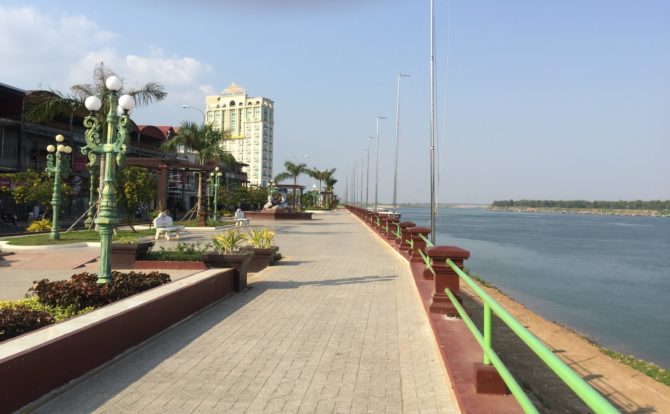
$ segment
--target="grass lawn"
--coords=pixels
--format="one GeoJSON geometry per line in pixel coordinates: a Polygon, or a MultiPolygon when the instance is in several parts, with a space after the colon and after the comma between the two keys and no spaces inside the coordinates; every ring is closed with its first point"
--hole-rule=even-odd
{"type": "MultiPolygon", "coordinates": [[[[9,245],[20,246],[33,246],[42,245],[65,244],[84,242],[93,242],[100,241],[100,237],[99,233],[93,230],[78,230],[80,231],[60,232],[60,240],[49,240],[49,233],[17,237],[5,238],[0,239],[0,240],[7,241],[9,245]]],[[[117,231],[117,234],[113,236],[113,240],[122,237],[136,236],[139,237],[153,236],[156,230],[146,229],[147,230],[127,231],[117,231]]]]}

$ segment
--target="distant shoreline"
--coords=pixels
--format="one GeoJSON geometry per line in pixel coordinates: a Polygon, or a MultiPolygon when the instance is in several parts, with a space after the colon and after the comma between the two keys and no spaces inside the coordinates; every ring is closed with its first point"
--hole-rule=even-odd
{"type": "Polygon", "coordinates": [[[517,212],[532,213],[570,214],[589,215],[629,216],[658,217],[670,217],[670,214],[661,212],[656,210],[640,209],[608,209],[586,208],[569,208],[547,207],[502,207],[488,206],[487,209],[493,211],[517,212]]]}

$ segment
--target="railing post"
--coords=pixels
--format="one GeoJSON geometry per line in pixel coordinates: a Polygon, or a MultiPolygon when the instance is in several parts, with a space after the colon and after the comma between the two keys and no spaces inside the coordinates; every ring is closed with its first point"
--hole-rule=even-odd
{"type": "Polygon", "coordinates": [[[400,247],[399,246],[400,251],[409,252],[410,248],[407,242],[410,238],[409,231],[412,228],[416,226],[414,222],[400,222],[401,232],[401,238],[399,243],[400,247]]]}
{"type": "Polygon", "coordinates": [[[426,254],[430,257],[432,266],[435,273],[435,285],[429,309],[431,313],[442,314],[449,316],[458,316],[456,309],[449,298],[444,291],[448,288],[461,302],[460,291],[459,277],[451,267],[446,264],[446,259],[450,259],[462,270],[464,261],[470,257],[470,252],[464,249],[454,246],[435,246],[430,248],[426,249],[426,254]]]}
{"type": "Polygon", "coordinates": [[[423,263],[423,259],[418,251],[424,251],[426,247],[426,243],[421,236],[422,235],[427,238],[431,231],[430,228],[424,227],[414,227],[409,230],[409,234],[413,242],[413,247],[410,253],[410,257],[409,259],[410,263],[423,263]]]}
{"type": "Polygon", "coordinates": [[[396,217],[387,217],[386,220],[387,225],[386,234],[386,240],[390,241],[394,241],[396,239],[395,232],[396,228],[395,223],[396,223],[400,220],[396,217]]]}

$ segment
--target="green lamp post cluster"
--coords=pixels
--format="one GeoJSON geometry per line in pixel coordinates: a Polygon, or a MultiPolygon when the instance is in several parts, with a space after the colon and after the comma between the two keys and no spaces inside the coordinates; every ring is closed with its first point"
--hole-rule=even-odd
{"type": "Polygon", "coordinates": [[[215,167],[215,171],[210,173],[210,180],[209,178],[210,183],[214,185],[213,194],[213,209],[214,219],[216,222],[218,215],[217,217],[218,197],[218,190],[220,186],[220,181],[223,174],[219,170],[219,166],[215,167]]]}
{"type": "Polygon", "coordinates": [[[54,189],[51,202],[52,206],[52,224],[49,238],[52,240],[60,240],[59,227],[59,218],[61,199],[61,191],[62,179],[68,177],[70,173],[70,158],[69,154],[73,151],[71,147],[63,144],[64,136],[59,134],[55,138],[57,145],[47,145],[48,156],[47,154],[47,161],[46,172],[49,177],[54,177],[54,189]]]}
{"type": "Polygon", "coordinates": [[[123,168],[125,164],[125,156],[129,138],[128,130],[129,120],[129,115],[135,105],[134,98],[128,94],[117,98],[118,91],[122,88],[122,80],[116,76],[110,76],[105,80],[105,85],[109,92],[109,108],[106,119],[107,127],[107,136],[101,136],[101,127],[95,113],[102,107],[101,99],[93,95],[85,99],[85,107],[92,113],[84,119],[84,125],[87,130],[85,136],[87,145],[80,151],[89,158],[88,166],[94,166],[101,162],[104,166],[103,186],[101,194],[101,200],[95,224],[99,227],[101,241],[100,270],[98,277],[98,283],[108,283],[112,280],[111,265],[111,244],[114,227],[119,223],[118,217],[115,185],[116,177],[116,167],[123,168]]]}

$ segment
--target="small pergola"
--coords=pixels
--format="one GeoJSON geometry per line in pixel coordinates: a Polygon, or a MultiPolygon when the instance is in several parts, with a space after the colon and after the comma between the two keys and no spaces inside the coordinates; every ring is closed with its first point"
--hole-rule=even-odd
{"type": "MultiPolygon", "coordinates": [[[[134,157],[126,159],[126,165],[140,167],[159,171],[158,190],[158,204],[163,208],[167,207],[169,170],[175,170],[199,172],[208,172],[213,171],[216,166],[211,164],[202,165],[175,158],[137,158],[134,157]]],[[[203,195],[206,194],[207,179],[202,179],[203,184],[202,189],[203,195]]]]}

